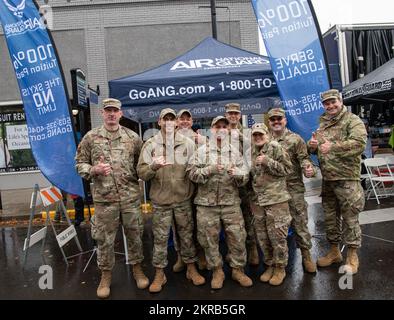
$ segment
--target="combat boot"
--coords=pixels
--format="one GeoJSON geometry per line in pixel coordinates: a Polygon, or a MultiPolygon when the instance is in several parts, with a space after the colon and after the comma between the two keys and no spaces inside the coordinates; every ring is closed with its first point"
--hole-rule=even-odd
{"type": "Polygon", "coordinates": [[[285,268],[283,267],[275,267],[273,275],[269,281],[269,284],[276,286],[280,285],[282,284],[284,279],[286,276],[285,268]]]}
{"type": "Polygon", "coordinates": [[[149,280],[144,274],[140,263],[136,263],[138,264],[133,265],[133,275],[136,282],[138,288],[140,289],[144,289],[148,287],[149,285],[149,280]]]}
{"type": "Polygon", "coordinates": [[[249,265],[256,266],[260,265],[259,264],[259,258],[257,246],[254,242],[249,248],[248,253],[248,261],[249,265]]]}
{"type": "Polygon", "coordinates": [[[249,287],[253,285],[253,283],[251,279],[247,276],[241,268],[232,268],[232,279],[238,282],[243,287],[249,287]]]}
{"type": "Polygon", "coordinates": [[[331,244],[331,247],[327,255],[322,257],[317,260],[317,265],[320,267],[326,267],[331,265],[334,263],[338,263],[342,262],[343,259],[341,253],[339,249],[339,245],[337,244],[331,244]]]}
{"type": "Polygon", "coordinates": [[[213,271],[213,276],[211,282],[211,288],[214,289],[221,289],[223,286],[223,282],[225,278],[224,271],[223,273],[222,267],[215,267],[213,271]]]}
{"type": "Polygon", "coordinates": [[[173,272],[177,272],[175,273],[181,272],[183,271],[185,267],[185,263],[183,261],[181,256],[179,252],[177,252],[177,260],[175,264],[173,266],[173,272]]]}
{"type": "Polygon", "coordinates": [[[310,251],[306,249],[301,249],[302,259],[302,261],[305,271],[309,273],[315,273],[317,269],[316,264],[312,259],[310,253],[310,251]]]}
{"type": "Polygon", "coordinates": [[[347,272],[352,274],[356,274],[358,272],[359,262],[358,256],[357,253],[357,248],[352,247],[348,247],[346,262],[344,269],[347,272]]]}
{"type": "Polygon", "coordinates": [[[201,251],[198,256],[198,260],[197,262],[199,270],[206,270],[207,268],[207,263],[204,251],[201,251]]]}
{"type": "Polygon", "coordinates": [[[272,277],[274,273],[274,267],[272,266],[265,266],[267,267],[265,271],[260,277],[260,281],[263,282],[268,282],[272,277]]]}
{"type": "Polygon", "coordinates": [[[103,299],[108,298],[110,294],[110,287],[111,283],[112,275],[111,271],[107,270],[103,270],[101,274],[101,280],[97,290],[97,297],[103,299]]]}
{"type": "Polygon", "coordinates": [[[167,281],[163,268],[156,268],[155,276],[154,280],[151,284],[149,288],[149,292],[154,293],[160,292],[167,281]]]}
{"type": "Polygon", "coordinates": [[[187,266],[186,278],[192,281],[194,285],[199,286],[199,285],[203,285],[205,282],[205,278],[201,276],[198,272],[194,263],[188,263],[187,266]]]}

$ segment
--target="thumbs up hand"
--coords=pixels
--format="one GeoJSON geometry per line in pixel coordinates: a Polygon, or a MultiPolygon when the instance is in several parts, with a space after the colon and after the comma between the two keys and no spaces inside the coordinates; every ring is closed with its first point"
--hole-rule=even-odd
{"type": "Polygon", "coordinates": [[[100,156],[99,160],[99,164],[95,165],[92,169],[93,174],[98,175],[108,176],[111,172],[111,165],[107,163],[105,163],[105,160],[103,156],[100,156]]]}
{"type": "Polygon", "coordinates": [[[156,171],[161,168],[167,165],[166,160],[164,156],[155,156],[152,158],[152,162],[151,166],[154,171],[156,171]]]}
{"type": "Polygon", "coordinates": [[[330,152],[332,145],[332,143],[331,142],[327,140],[323,137],[323,142],[324,140],[323,144],[320,145],[320,152],[323,154],[328,154],[330,152]]]}
{"type": "Polygon", "coordinates": [[[314,173],[313,165],[309,164],[304,167],[304,174],[306,178],[310,178],[313,177],[314,173]]]}
{"type": "Polygon", "coordinates": [[[313,131],[312,136],[309,142],[309,146],[312,150],[316,150],[318,146],[318,141],[317,139],[315,131],[314,133],[313,131]]]}

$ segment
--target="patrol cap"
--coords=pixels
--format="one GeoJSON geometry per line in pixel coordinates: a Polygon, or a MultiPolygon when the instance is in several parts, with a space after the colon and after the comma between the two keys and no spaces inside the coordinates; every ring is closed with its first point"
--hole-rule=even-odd
{"type": "Polygon", "coordinates": [[[285,116],[285,111],[281,108],[273,108],[269,110],[268,114],[268,118],[275,117],[275,116],[284,118],[285,116]]]}
{"type": "Polygon", "coordinates": [[[262,123],[257,123],[252,126],[252,135],[256,133],[266,134],[268,133],[268,129],[266,125],[262,123]]]}
{"type": "Polygon", "coordinates": [[[160,119],[164,118],[167,114],[171,114],[174,115],[175,118],[177,115],[175,111],[173,109],[169,108],[164,108],[166,109],[161,110],[160,115],[160,119]]]}
{"type": "Polygon", "coordinates": [[[321,97],[322,103],[327,100],[332,99],[341,99],[341,95],[339,91],[336,89],[331,89],[321,93],[320,95],[321,97]]]}
{"type": "Polygon", "coordinates": [[[229,103],[225,105],[225,112],[236,112],[241,113],[240,106],[240,104],[238,103],[229,103]]]}
{"type": "Polygon", "coordinates": [[[192,116],[191,112],[187,109],[183,109],[179,111],[177,115],[177,118],[181,117],[184,113],[188,114],[191,118],[192,116]]]}
{"type": "Polygon", "coordinates": [[[106,98],[108,99],[104,99],[102,103],[103,109],[111,107],[116,108],[120,110],[121,108],[121,103],[118,99],[110,98],[106,98]]]}
{"type": "Polygon", "coordinates": [[[212,127],[218,122],[222,120],[226,122],[227,126],[229,123],[228,119],[223,116],[218,116],[216,117],[212,120],[211,127],[212,127]]]}

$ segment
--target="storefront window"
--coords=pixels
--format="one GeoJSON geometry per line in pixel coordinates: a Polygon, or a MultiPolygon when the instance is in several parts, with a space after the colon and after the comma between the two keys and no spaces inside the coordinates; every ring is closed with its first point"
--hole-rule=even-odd
{"type": "Polygon", "coordinates": [[[0,172],[8,172],[27,171],[38,170],[38,166],[37,166],[32,153],[28,137],[28,132],[25,118],[25,114],[21,111],[12,111],[8,112],[0,112],[0,172]]]}

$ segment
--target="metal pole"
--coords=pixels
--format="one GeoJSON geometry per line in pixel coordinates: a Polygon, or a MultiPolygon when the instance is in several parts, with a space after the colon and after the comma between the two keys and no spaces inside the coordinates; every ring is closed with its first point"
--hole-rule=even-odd
{"type": "Polygon", "coordinates": [[[35,183],[34,187],[32,204],[31,209],[31,213],[30,213],[28,229],[26,245],[25,253],[24,257],[23,270],[24,268],[27,260],[30,243],[31,232],[33,220],[35,214],[37,199],[38,194],[39,190],[39,185],[35,183]]]}
{"type": "Polygon", "coordinates": [[[212,34],[213,38],[217,39],[217,30],[216,13],[216,5],[215,0],[210,0],[211,6],[211,16],[212,30],[212,34]]]}
{"type": "MultiPolygon", "coordinates": [[[[144,200],[144,204],[145,206],[147,202],[146,189],[146,184],[144,180],[143,183],[143,192],[144,200]]],[[[143,139],[142,134],[142,125],[140,121],[139,124],[139,131],[140,139],[143,139]]]]}

